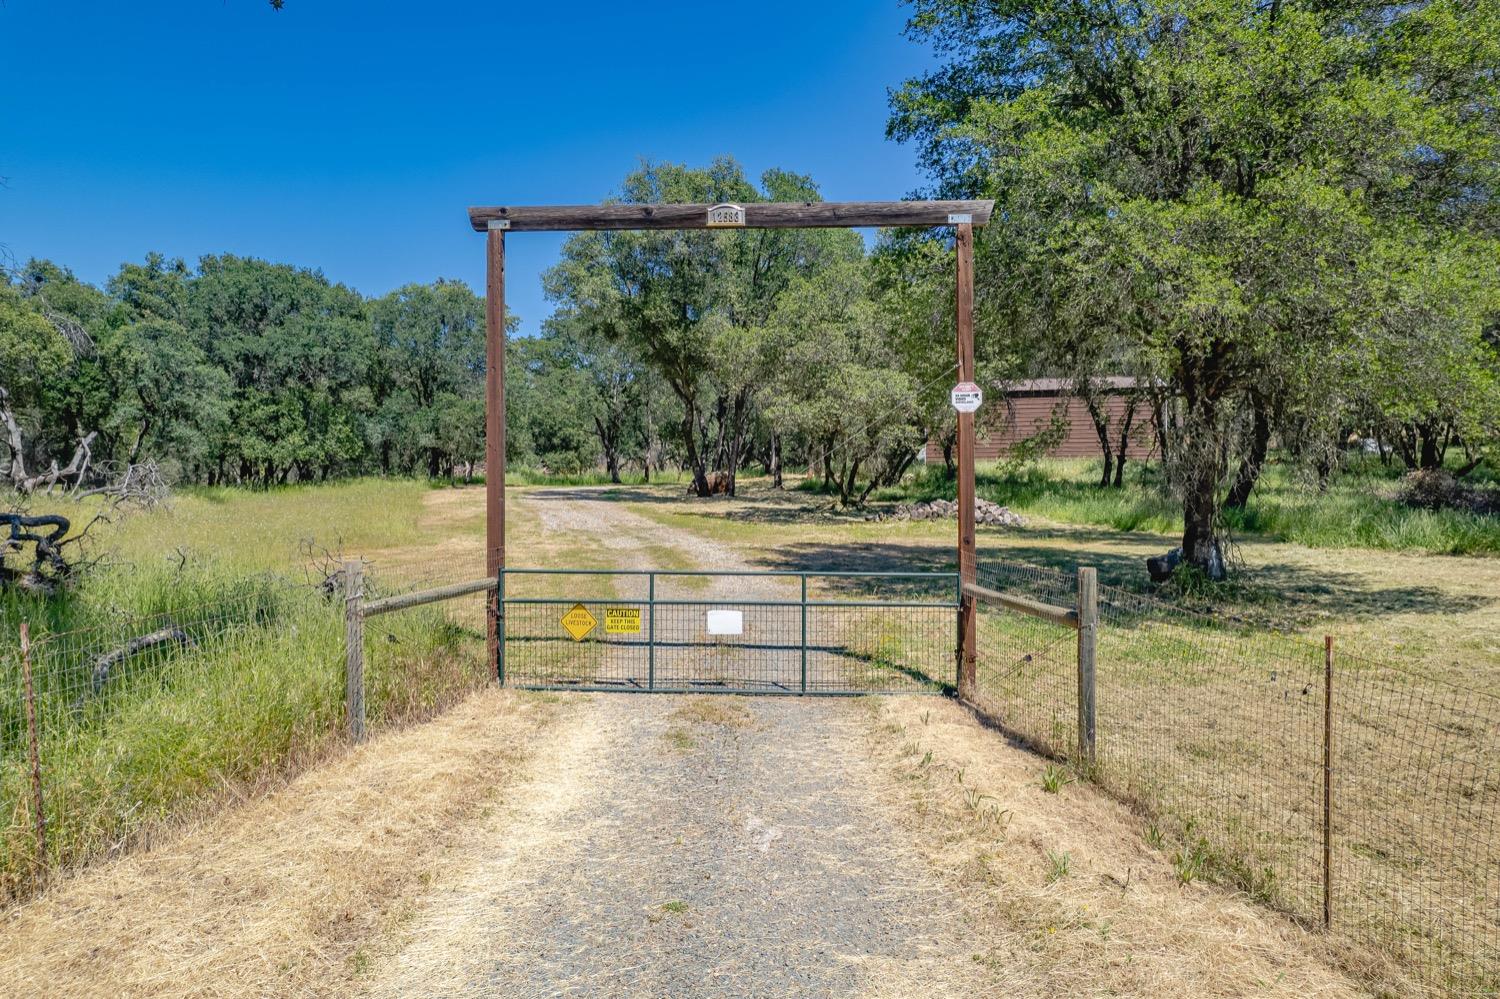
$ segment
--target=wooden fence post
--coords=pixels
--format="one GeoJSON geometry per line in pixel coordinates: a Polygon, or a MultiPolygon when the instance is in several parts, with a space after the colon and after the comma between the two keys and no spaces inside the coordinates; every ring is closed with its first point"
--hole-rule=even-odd
{"type": "MultiPolygon", "coordinates": [[[[977,584],[975,453],[974,413],[958,412],[957,417],[957,439],[958,565],[960,578],[956,652],[958,693],[961,698],[972,701],[977,695],[977,606],[974,598],[963,590],[963,584],[977,584]]],[[[971,382],[976,378],[973,317],[974,291],[973,250],[973,225],[962,221],[955,226],[956,289],[955,325],[958,382],[971,382]]]]}
{"type": "Polygon", "coordinates": [[[1081,765],[1091,769],[1095,763],[1096,735],[1095,673],[1098,612],[1098,594],[1097,571],[1092,567],[1080,567],[1077,572],[1077,681],[1078,749],[1081,765]]]}
{"type": "Polygon", "coordinates": [[[20,648],[23,676],[26,719],[28,735],[32,804],[36,837],[36,864],[38,872],[45,870],[47,855],[45,814],[39,750],[38,728],[35,707],[35,697],[32,674],[31,647],[28,621],[20,623],[20,648]]]}
{"type": "Polygon", "coordinates": [[[1333,724],[1334,638],[1330,635],[1325,637],[1325,656],[1323,742],[1323,910],[1322,915],[1324,928],[1331,928],[1332,914],[1332,833],[1333,811],[1333,767],[1332,758],[1333,724]]]}
{"type": "Polygon", "coordinates": [[[346,649],[346,720],[350,740],[357,742],[362,741],[365,734],[364,672],[364,623],[362,563],[358,560],[348,560],[343,564],[343,582],[345,601],[346,649]]]}

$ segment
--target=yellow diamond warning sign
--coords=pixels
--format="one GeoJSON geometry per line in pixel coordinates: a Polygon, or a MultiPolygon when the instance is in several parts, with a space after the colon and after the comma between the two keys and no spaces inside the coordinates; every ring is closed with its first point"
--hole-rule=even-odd
{"type": "Polygon", "coordinates": [[[611,606],[605,609],[605,627],[606,633],[615,634],[640,634],[642,629],[642,613],[640,608],[634,607],[611,606]]]}
{"type": "Polygon", "coordinates": [[[581,641],[598,623],[596,618],[581,603],[573,605],[562,617],[561,622],[563,626],[575,641],[581,641]]]}

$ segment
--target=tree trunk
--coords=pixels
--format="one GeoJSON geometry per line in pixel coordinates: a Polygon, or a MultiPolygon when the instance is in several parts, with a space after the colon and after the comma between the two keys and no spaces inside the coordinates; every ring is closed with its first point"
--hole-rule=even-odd
{"type": "Polygon", "coordinates": [[[737,496],[737,475],[742,463],[747,459],[749,450],[746,431],[750,413],[750,398],[748,389],[743,389],[735,396],[731,406],[721,408],[721,420],[727,415],[730,421],[728,433],[724,433],[721,424],[721,437],[724,454],[724,469],[727,475],[729,496],[737,496]]]}
{"type": "Polygon", "coordinates": [[[1220,373],[1226,350],[1216,344],[1207,356],[1186,367],[1181,378],[1184,415],[1181,437],[1175,442],[1183,491],[1184,529],[1182,547],[1183,562],[1203,572],[1209,579],[1222,580],[1225,574],[1224,562],[1216,534],[1217,520],[1217,489],[1225,471],[1225,455],[1219,423],[1220,373]]]}
{"type": "Polygon", "coordinates": [[[1253,426],[1249,452],[1242,460],[1225,502],[1226,508],[1244,510],[1261,472],[1267,455],[1271,429],[1268,408],[1263,400],[1252,398],[1253,416],[1253,426]]]}
{"type": "Polygon", "coordinates": [[[907,451],[898,461],[887,463],[887,471],[877,479],[872,479],[875,485],[895,486],[899,483],[916,459],[916,451],[907,451]]]}
{"type": "Polygon", "coordinates": [[[1446,446],[1446,435],[1436,423],[1424,422],[1416,425],[1416,431],[1419,442],[1418,468],[1422,470],[1441,469],[1444,461],[1446,446]]]}
{"type": "Polygon", "coordinates": [[[1090,391],[1083,393],[1085,405],[1094,427],[1101,449],[1103,464],[1101,479],[1099,483],[1100,488],[1105,488],[1111,485],[1114,460],[1109,430],[1107,411],[1101,412],[1097,400],[1090,391]]]}
{"type": "Polygon", "coordinates": [[[783,490],[783,475],[781,438],[779,434],[772,433],[770,443],[770,473],[772,481],[772,489],[783,490]]]}
{"type": "Polygon", "coordinates": [[[150,419],[144,419],[132,445],[130,451],[126,460],[128,464],[135,464],[138,458],[150,425],[150,419]]]}
{"type": "Polygon", "coordinates": [[[1184,532],[1182,544],[1184,562],[1201,570],[1211,579],[1222,579],[1224,575],[1222,558],[1215,532],[1216,514],[1214,496],[1217,486],[1217,477],[1213,471],[1195,470],[1188,484],[1184,499],[1184,532]]]}
{"type": "Polygon", "coordinates": [[[846,476],[841,477],[838,486],[841,506],[849,506],[857,480],[857,475],[861,462],[857,459],[850,463],[846,476]]]}
{"type": "Polygon", "coordinates": [[[1129,437],[1132,427],[1136,409],[1136,399],[1127,397],[1127,404],[1116,449],[1115,460],[1115,468],[1112,485],[1116,488],[1123,488],[1123,477],[1129,446],[1129,437]]]}
{"type": "Polygon", "coordinates": [[[685,407],[684,426],[685,457],[692,474],[692,483],[691,490],[693,495],[704,497],[710,495],[710,488],[707,478],[704,460],[698,448],[697,435],[697,425],[695,408],[690,404],[685,407]]]}
{"type": "Polygon", "coordinates": [[[1153,398],[1152,405],[1154,427],[1161,461],[1164,468],[1168,465],[1170,436],[1168,425],[1168,403],[1162,396],[1158,395],[1153,398]]]}
{"type": "Polygon", "coordinates": [[[613,420],[607,425],[597,414],[594,418],[596,432],[601,444],[601,448],[612,483],[620,484],[620,473],[619,434],[618,429],[613,420]]]}
{"type": "Polygon", "coordinates": [[[1471,451],[1468,444],[1464,441],[1463,446],[1465,454],[1464,462],[1454,473],[1455,478],[1464,478],[1474,471],[1485,458],[1482,452],[1476,453],[1471,451]]]}

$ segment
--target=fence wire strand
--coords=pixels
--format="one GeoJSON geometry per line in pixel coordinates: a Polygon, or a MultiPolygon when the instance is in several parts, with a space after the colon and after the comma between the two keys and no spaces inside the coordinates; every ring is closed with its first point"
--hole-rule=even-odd
{"type": "MultiPolygon", "coordinates": [[[[1496,824],[1500,809],[1500,697],[1427,677],[1333,645],[1331,705],[1325,702],[1325,651],[1320,643],[1185,609],[1150,596],[1101,586],[1096,681],[1097,756],[1091,773],[1103,787],[1139,807],[1183,879],[1214,877],[1312,926],[1322,923],[1327,875],[1332,931],[1353,968],[1405,995],[1500,995],[1500,860],[1496,824]],[[1331,726],[1331,827],[1324,829],[1325,707],[1331,726]],[[1326,830],[1331,863],[1323,863],[1326,830]]],[[[1016,735],[1052,755],[1068,760],[1076,747],[1077,659],[1070,629],[980,605],[978,701],[1016,735]]],[[[987,587],[1066,607],[1076,600],[1075,576],[1048,568],[1008,564],[982,568],[979,581],[987,587]]]]}
{"type": "MultiPolygon", "coordinates": [[[[46,854],[39,849],[28,761],[29,737],[23,671],[17,635],[0,636],[0,905],[28,896],[44,883],[50,870],[75,865],[129,841],[148,827],[205,805],[228,787],[249,787],[317,755],[342,737],[344,725],[344,605],[336,587],[320,588],[279,577],[260,577],[239,582],[215,600],[169,604],[150,614],[118,615],[92,627],[32,635],[30,665],[46,830],[46,854]]],[[[372,620],[367,641],[366,699],[372,725],[392,725],[429,716],[494,677],[484,651],[483,597],[372,620]]],[[[366,590],[402,592],[419,584],[413,580],[381,581],[366,590]]]]}

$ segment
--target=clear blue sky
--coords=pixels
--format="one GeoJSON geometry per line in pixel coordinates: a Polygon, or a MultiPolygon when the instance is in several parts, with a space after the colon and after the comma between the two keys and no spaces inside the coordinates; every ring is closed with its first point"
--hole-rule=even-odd
{"type": "MultiPolygon", "coordinates": [[[[909,9],[894,0],[744,0],[737,2],[426,0],[289,0],[278,14],[263,0],[0,0],[0,68],[6,87],[0,130],[0,245],[14,258],[51,257],[94,283],[153,249],[193,261],[206,252],[231,252],[313,267],[370,295],[443,275],[483,285],[482,237],[468,229],[464,208],[475,203],[590,203],[606,197],[641,157],[700,164],[723,152],[738,157],[752,177],[771,165],[812,174],[829,200],[897,198],[921,185],[913,150],[885,141],[886,90],[928,65],[932,56],[900,35],[909,9]]],[[[548,311],[538,275],[555,260],[561,236],[519,233],[508,240],[508,300],[531,332],[548,311]]]]}

